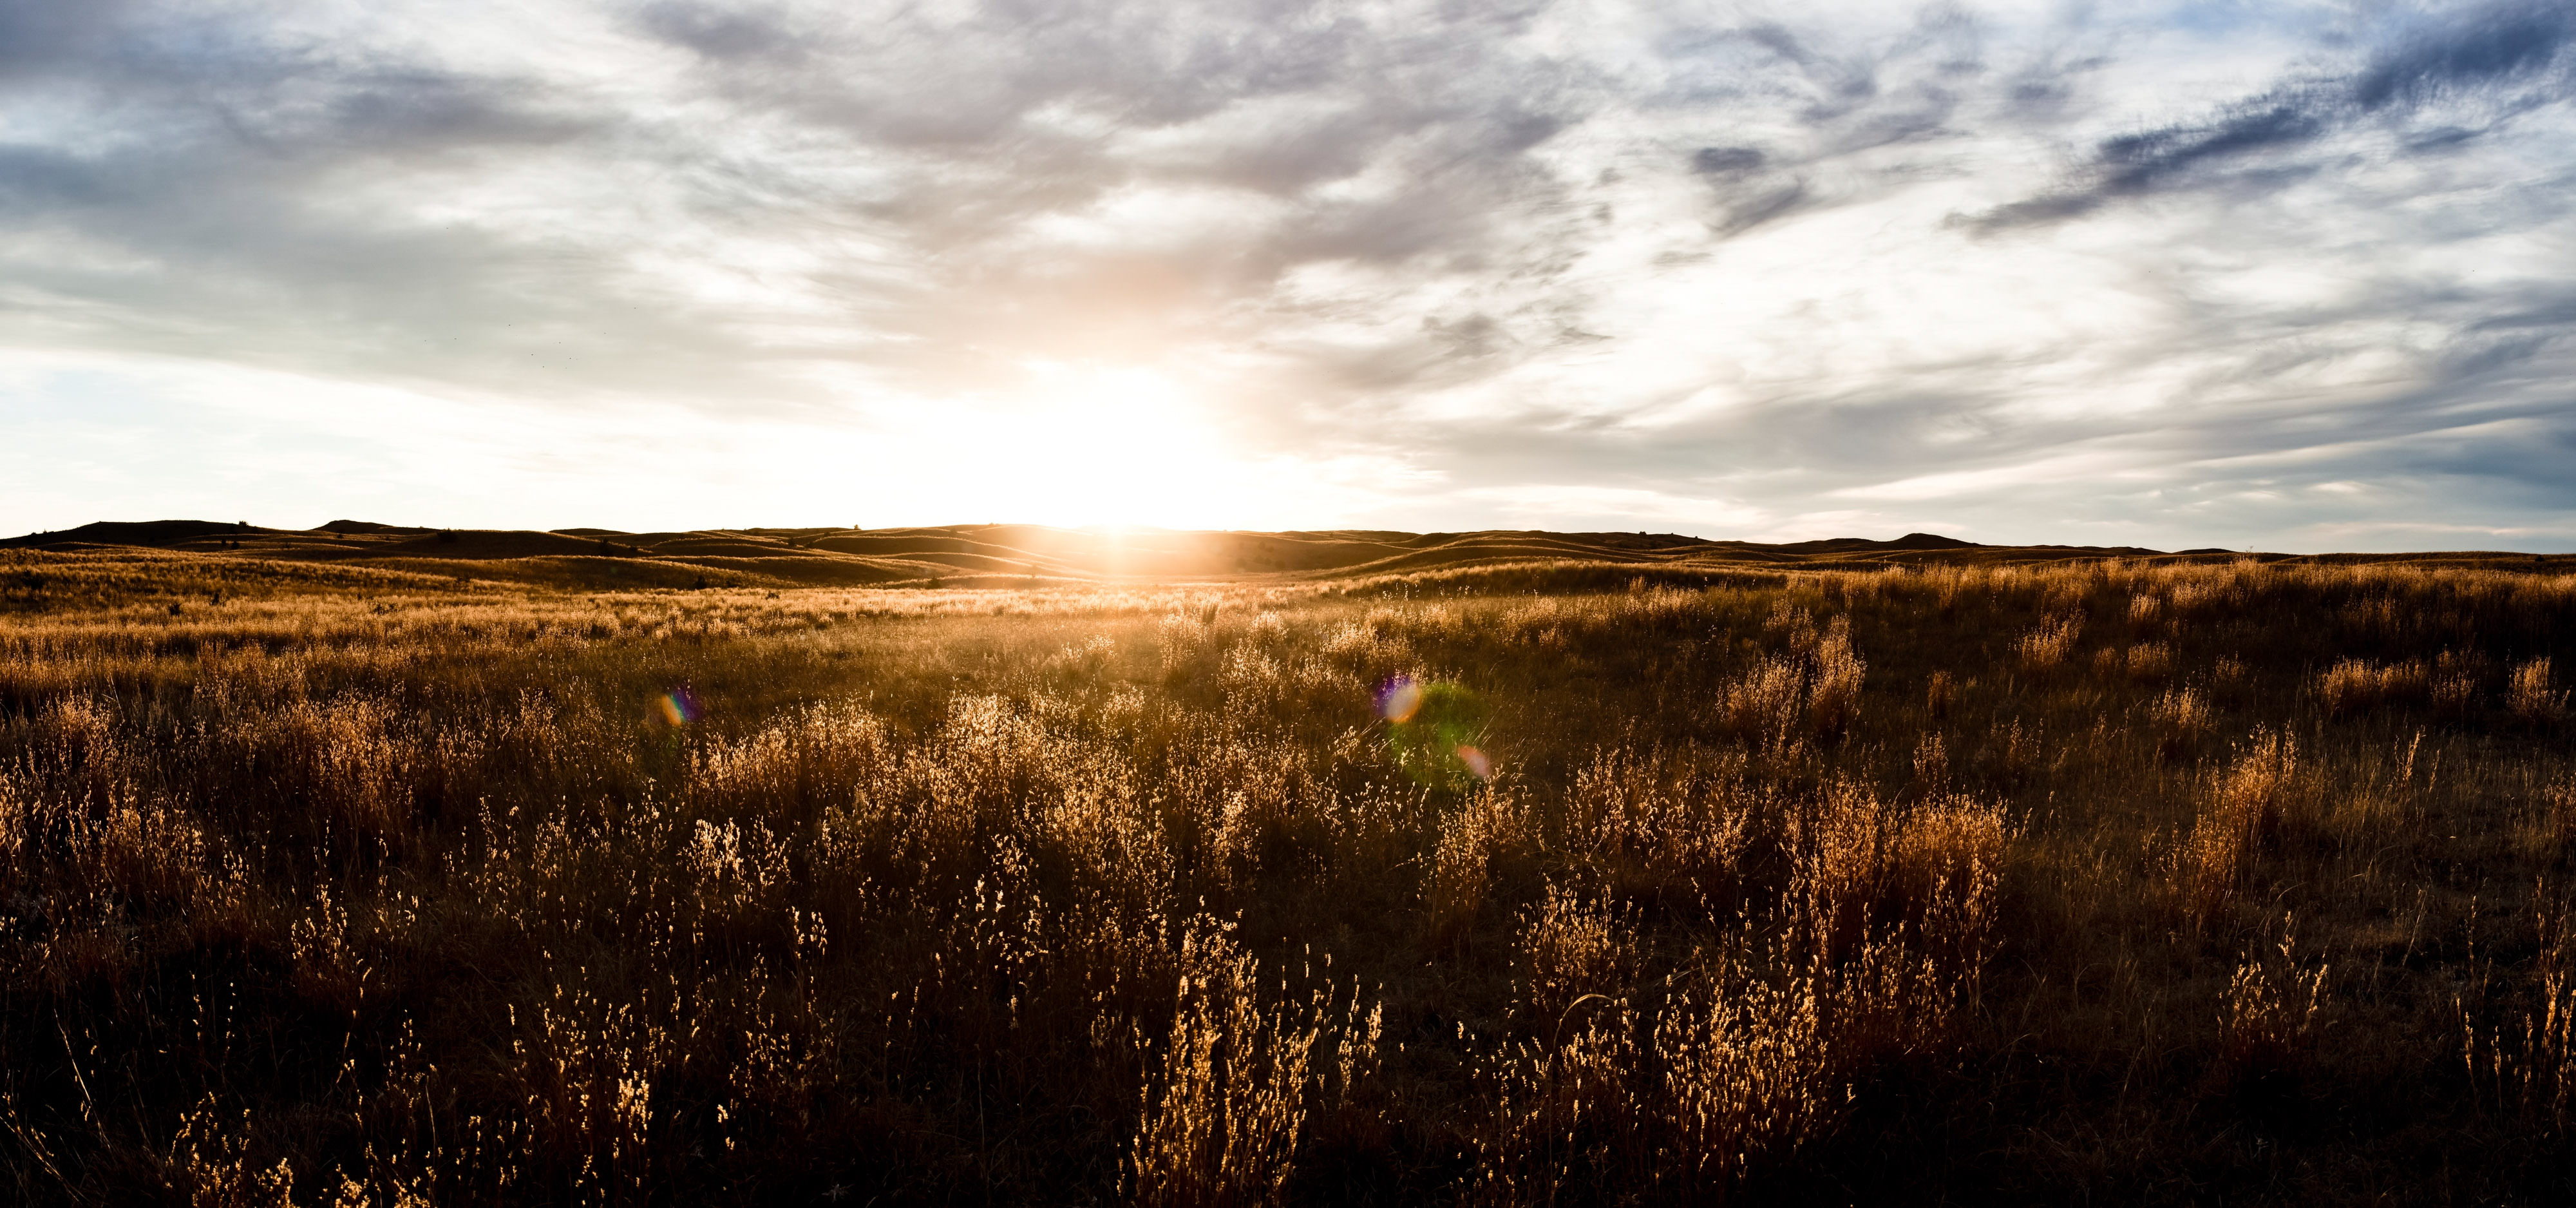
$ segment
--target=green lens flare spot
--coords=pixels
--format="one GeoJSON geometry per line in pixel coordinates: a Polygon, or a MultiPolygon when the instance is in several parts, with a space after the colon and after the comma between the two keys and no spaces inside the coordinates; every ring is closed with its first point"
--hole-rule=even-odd
{"type": "Polygon", "coordinates": [[[1462,685],[1403,676],[1387,681],[1377,693],[1376,712],[1387,724],[1387,748],[1399,766],[1418,783],[1454,788],[1492,779],[1494,760],[1480,745],[1489,712],[1482,701],[1462,685]]]}

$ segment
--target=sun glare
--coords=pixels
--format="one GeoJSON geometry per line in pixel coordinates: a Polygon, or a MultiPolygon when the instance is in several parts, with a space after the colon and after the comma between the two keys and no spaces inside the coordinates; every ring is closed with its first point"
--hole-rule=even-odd
{"type": "Polygon", "coordinates": [[[1214,523],[1242,507],[1249,484],[1235,458],[1184,391],[1166,375],[1150,369],[1049,365],[1033,365],[1029,390],[989,417],[994,428],[972,437],[1002,474],[994,495],[1014,514],[1058,525],[1155,525],[1185,527],[1214,523]]]}

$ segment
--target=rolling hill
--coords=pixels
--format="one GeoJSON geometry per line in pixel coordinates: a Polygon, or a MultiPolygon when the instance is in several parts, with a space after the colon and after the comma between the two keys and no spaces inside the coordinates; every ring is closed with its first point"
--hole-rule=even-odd
{"type": "MultiPolygon", "coordinates": [[[[341,519],[300,531],[199,520],[100,523],[0,540],[0,547],[62,552],[154,551],[232,559],[339,564],[395,572],[585,588],[727,586],[1020,586],[1081,583],[1338,579],[1433,574],[1446,578],[1512,568],[1584,566],[1600,573],[1629,568],[1660,580],[1697,571],[2052,562],[2105,558],[2208,560],[2249,556],[2217,548],[2168,552],[2132,547],[1984,545],[1920,532],[1886,540],[1850,538],[1771,544],[1650,533],[1511,530],[1424,534],[1369,530],[1278,532],[1078,529],[1012,524],[877,529],[773,528],[637,533],[595,528],[552,530],[444,530],[341,519]]],[[[2464,553],[2415,555],[2318,555],[2317,560],[2369,559],[2530,566],[2533,554],[2464,553]]],[[[2270,553],[2267,560],[2311,560],[2270,553]]]]}

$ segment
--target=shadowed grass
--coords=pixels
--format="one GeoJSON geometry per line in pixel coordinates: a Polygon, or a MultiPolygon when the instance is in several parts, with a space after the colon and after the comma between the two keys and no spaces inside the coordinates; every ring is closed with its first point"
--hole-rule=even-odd
{"type": "Polygon", "coordinates": [[[46,600],[0,616],[0,1184],[22,1203],[1679,1202],[1966,1198],[2030,1201],[2549,1201],[2570,1193],[2565,1132],[2576,1064],[2565,905],[2576,797],[2566,683],[2576,578],[2493,569],[2237,562],[1701,573],[1544,567],[1200,587],[563,593],[325,564],[261,578],[233,559],[16,554],[46,600]],[[1440,685],[1442,726],[1388,721],[1383,689],[1440,685]]]}

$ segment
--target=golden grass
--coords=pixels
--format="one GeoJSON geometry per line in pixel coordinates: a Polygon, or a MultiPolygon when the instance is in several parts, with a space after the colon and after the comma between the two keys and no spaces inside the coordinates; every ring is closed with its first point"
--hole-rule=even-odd
{"type": "Polygon", "coordinates": [[[2537,1201],[2564,1187],[2576,1049],[2576,978],[2562,885],[2576,859],[2576,760],[2556,665],[2576,628],[2576,578],[2463,567],[2133,563],[1711,574],[1544,567],[1216,587],[565,593],[332,567],[262,578],[173,556],[46,555],[46,603],[0,616],[0,1200],[225,1204],[1140,1202],[1163,1204],[1897,1200],[2537,1201]],[[1448,728],[1390,729],[1381,694],[1431,684],[1448,728]]]}

